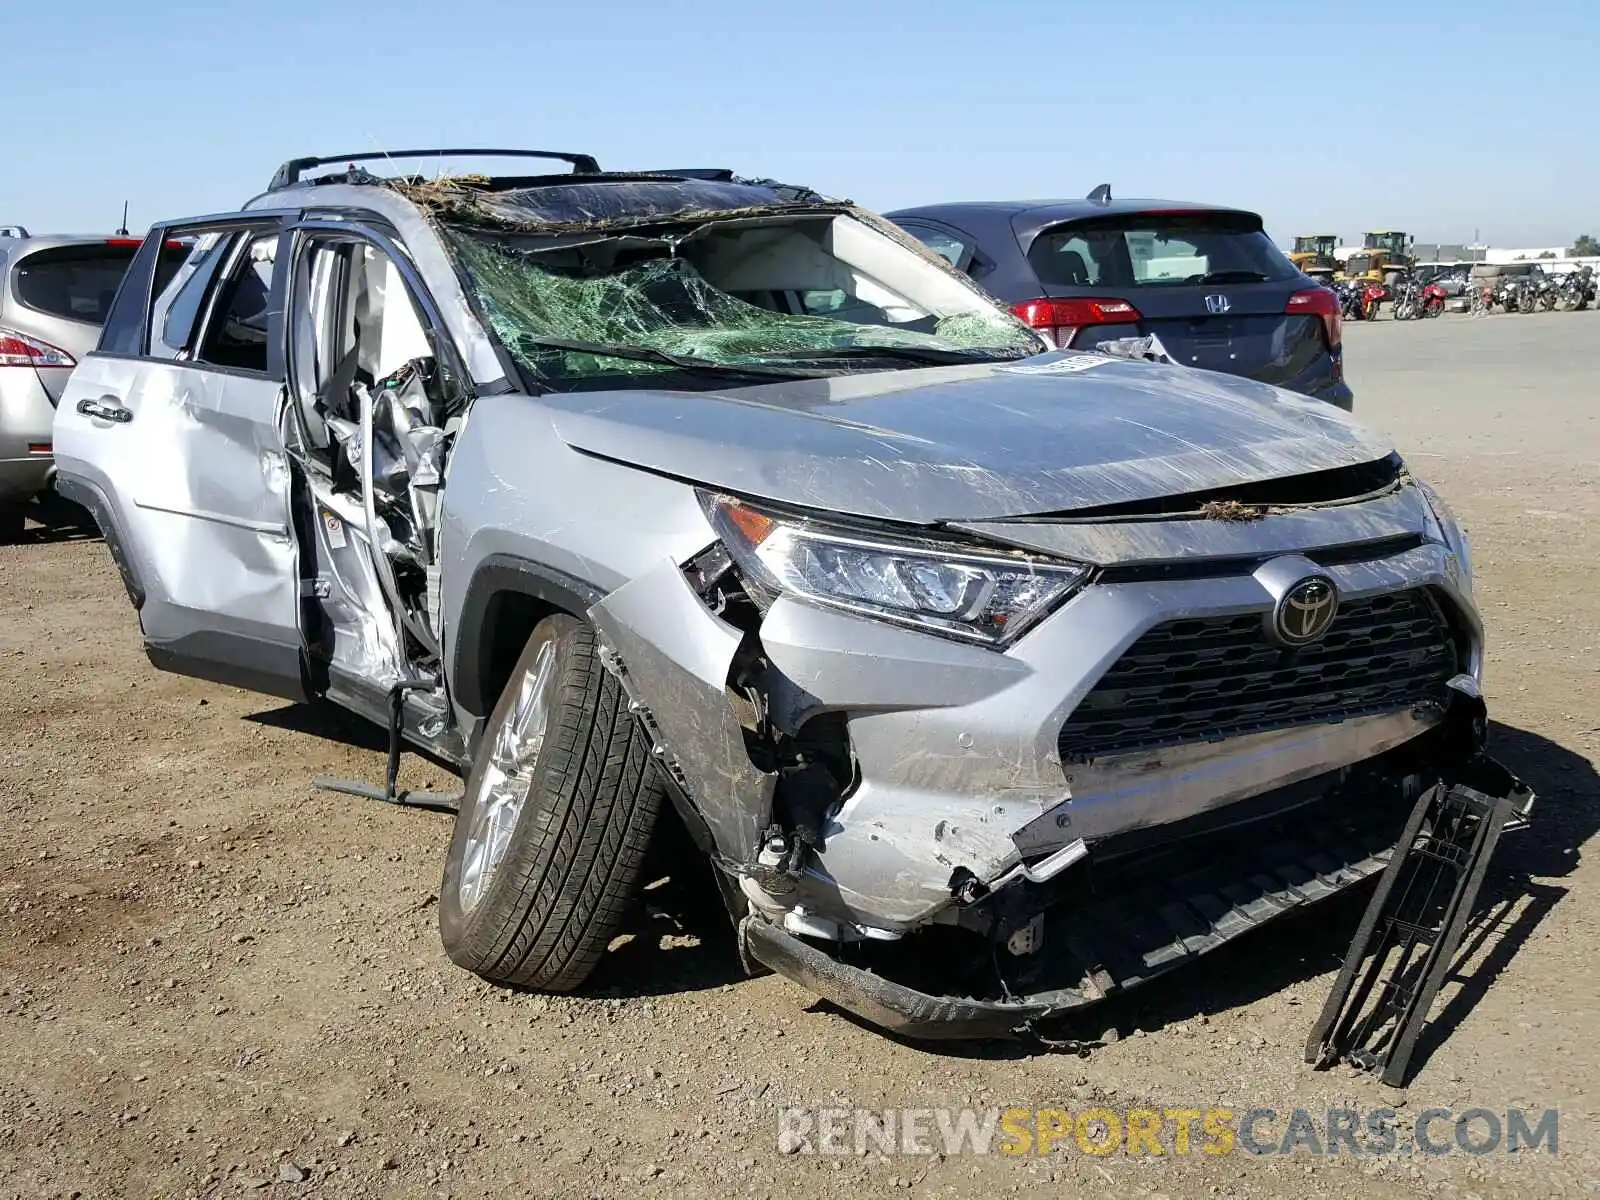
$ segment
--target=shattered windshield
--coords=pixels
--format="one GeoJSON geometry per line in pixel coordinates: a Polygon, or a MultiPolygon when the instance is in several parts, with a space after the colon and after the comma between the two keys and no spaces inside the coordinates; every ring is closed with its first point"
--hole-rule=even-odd
{"type": "Polygon", "coordinates": [[[868,225],[845,214],[807,214],[713,222],[667,232],[547,237],[451,226],[443,231],[495,333],[521,368],[543,386],[563,389],[677,372],[783,377],[1018,358],[1043,349],[1032,332],[976,290],[868,225]]]}

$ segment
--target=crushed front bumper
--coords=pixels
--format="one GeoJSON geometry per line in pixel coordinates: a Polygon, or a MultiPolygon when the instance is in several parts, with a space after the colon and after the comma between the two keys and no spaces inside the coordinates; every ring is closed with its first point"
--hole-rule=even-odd
{"type": "Polygon", "coordinates": [[[983,999],[942,990],[965,982],[945,957],[937,974],[917,969],[908,957],[863,944],[855,962],[752,915],[739,926],[745,954],[813,991],[839,1007],[889,1030],[914,1039],[998,1037],[1026,1032],[1038,1022],[1088,1006],[1175,969],[1274,919],[1342,893],[1384,870],[1411,805],[1397,788],[1342,789],[1310,805],[1293,805],[1291,796],[1282,797],[1286,812],[1209,832],[1203,816],[1167,829],[1157,845],[1098,846],[1086,869],[1070,869],[1056,886],[997,893],[995,911],[970,912],[969,926],[993,925],[992,946],[968,934],[976,980],[997,964],[1004,976],[962,990],[1000,997],[983,999]],[[1007,935],[1032,926],[1039,946],[1026,956],[1009,953],[1007,935]]]}
{"type": "MultiPolygon", "coordinates": [[[[1041,1034],[1039,1026],[1152,980],[1273,921],[1334,897],[1382,873],[1401,848],[1416,801],[1439,777],[1426,770],[1429,758],[1472,758],[1481,732],[1465,728],[1482,701],[1466,704],[1452,727],[1429,735],[1431,744],[1391,755],[1364,778],[1333,788],[1318,800],[1299,805],[1305,787],[1258,799],[1254,813],[1233,813],[1235,823],[1218,830],[1214,817],[1197,817],[1151,836],[1133,836],[1101,845],[1087,870],[1045,887],[1030,885],[988,898],[963,914],[966,929],[986,935],[986,942],[969,936],[962,956],[941,954],[915,936],[896,947],[859,943],[855,955],[789,933],[755,914],[738,925],[742,953],[813,991],[836,1006],[900,1036],[922,1039],[962,1039],[1041,1034]],[[1390,778],[1387,774],[1417,767],[1425,772],[1390,778]]],[[[1511,780],[1506,796],[1524,812],[1532,795],[1500,767],[1486,773],[1511,780]]]]}

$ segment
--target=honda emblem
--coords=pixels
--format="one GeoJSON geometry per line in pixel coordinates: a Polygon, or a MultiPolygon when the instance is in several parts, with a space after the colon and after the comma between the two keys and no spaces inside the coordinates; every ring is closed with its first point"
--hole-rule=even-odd
{"type": "Polygon", "coordinates": [[[1230,301],[1226,295],[1218,294],[1214,294],[1205,296],[1205,304],[1209,313],[1213,315],[1219,315],[1227,313],[1231,307],[1230,301]]]}

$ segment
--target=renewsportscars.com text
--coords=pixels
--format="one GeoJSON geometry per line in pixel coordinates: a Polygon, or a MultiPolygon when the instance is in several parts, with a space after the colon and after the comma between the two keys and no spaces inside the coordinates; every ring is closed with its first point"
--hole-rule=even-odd
{"type": "Polygon", "coordinates": [[[855,1155],[1039,1155],[1063,1151],[1099,1156],[1118,1154],[1150,1156],[1225,1155],[1426,1155],[1511,1153],[1535,1150],[1557,1154],[1559,1110],[1422,1109],[1411,1127],[1402,1128],[1395,1108],[1276,1111],[1271,1108],[1087,1108],[1076,1111],[1059,1108],[790,1108],[778,1110],[777,1149],[786,1154],[855,1155]]]}

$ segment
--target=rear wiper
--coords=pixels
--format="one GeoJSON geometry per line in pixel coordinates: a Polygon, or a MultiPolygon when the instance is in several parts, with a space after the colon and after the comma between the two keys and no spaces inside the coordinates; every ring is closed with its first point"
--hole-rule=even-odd
{"type": "Polygon", "coordinates": [[[591,354],[598,356],[668,365],[687,371],[712,372],[756,377],[789,379],[826,377],[829,372],[777,367],[750,366],[720,363],[676,354],[650,347],[613,345],[576,340],[524,335],[523,340],[542,348],[591,354]]]}
{"type": "Polygon", "coordinates": [[[1269,277],[1265,274],[1260,272],[1247,270],[1226,270],[1208,273],[1200,278],[1198,282],[1207,284],[1266,282],[1269,277]]]}

